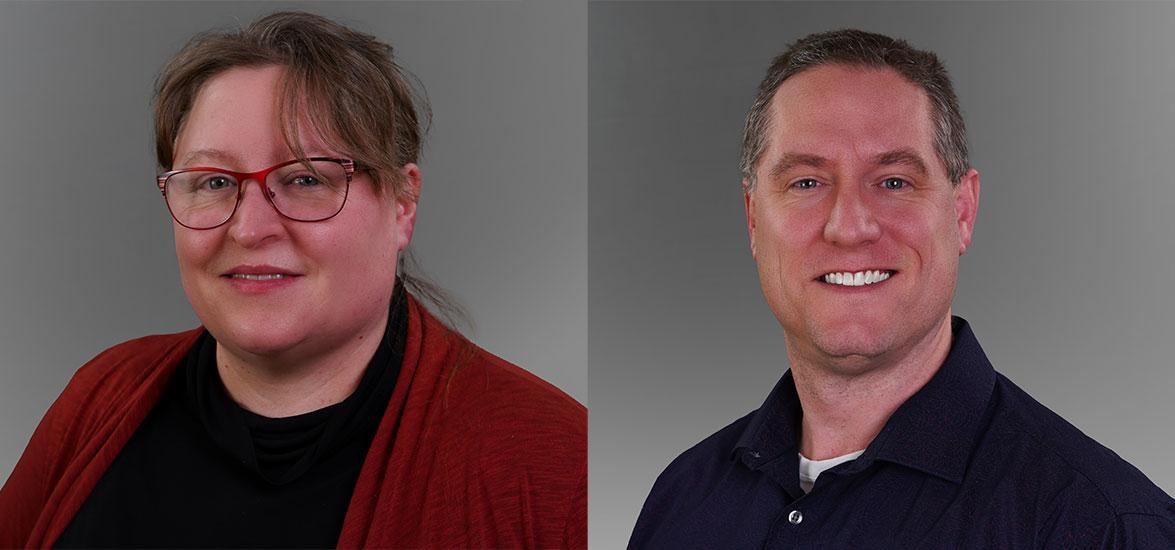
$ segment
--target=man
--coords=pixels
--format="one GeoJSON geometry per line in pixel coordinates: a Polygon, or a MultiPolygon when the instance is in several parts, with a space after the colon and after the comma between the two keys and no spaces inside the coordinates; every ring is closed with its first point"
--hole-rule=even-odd
{"type": "Polygon", "coordinates": [[[784,331],[790,367],[762,406],[679,456],[655,482],[629,543],[633,548],[844,548],[1175,547],[1175,502],[1136,469],[1051,412],[993,370],[965,320],[950,315],[959,257],[971,242],[979,195],[979,174],[968,165],[964,125],[948,74],[934,54],[913,49],[904,41],[852,29],[811,35],[798,41],[772,63],[746,121],[741,165],[749,236],[764,295],[784,331]]]}

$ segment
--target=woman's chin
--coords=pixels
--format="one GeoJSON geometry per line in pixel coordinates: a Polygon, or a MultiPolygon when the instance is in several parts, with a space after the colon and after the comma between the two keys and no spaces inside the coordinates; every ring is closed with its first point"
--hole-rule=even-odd
{"type": "Polygon", "coordinates": [[[233,355],[239,356],[243,359],[279,359],[293,352],[304,355],[307,350],[301,350],[307,340],[306,336],[289,331],[274,330],[272,326],[261,329],[234,328],[218,331],[209,330],[220,345],[224,346],[233,355]]]}

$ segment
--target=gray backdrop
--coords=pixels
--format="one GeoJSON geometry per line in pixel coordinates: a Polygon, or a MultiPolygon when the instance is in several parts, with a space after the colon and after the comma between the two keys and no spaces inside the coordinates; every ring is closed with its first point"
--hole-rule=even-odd
{"type": "Polygon", "coordinates": [[[41,415],[80,365],[107,346],[145,334],[178,331],[197,325],[179,284],[169,216],[156,188],[149,102],[153,80],[161,67],[194,33],[215,27],[236,28],[268,12],[294,8],[318,13],[386,39],[396,48],[401,62],[423,81],[435,113],[422,164],[423,188],[413,245],[427,275],[459,297],[472,313],[474,342],[546,379],[587,403],[586,5],[521,3],[361,4],[300,4],[20,3],[0,2],[0,255],[0,480],[6,479],[41,415]]]}
{"type": "Polygon", "coordinates": [[[763,301],[747,247],[736,165],[742,119],[769,59],[802,34],[849,25],[894,34],[942,54],[956,79],[983,183],[976,239],[963,260],[955,311],[969,319],[997,368],[1067,419],[1132,462],[1170,493],[1175,491],[1170,395],[1175,379],[1162,345],[1174,334],[1164,313],[1175,309],[1175,296],[1164,285],[1175,271],[1167,213],[1175,206],[1175,190],[1166,171],[1175,148],[1175,37],[1168,33],[1175,5],[1149,4],[590,4],[177,4],[0,4],[0,254],[0,480],[5,478],[40,416],[79,364],[112,343],[142,335],[190,328],[195,322],[178,283],[167,213],[154,187],[148,95],[159,66],[195,31],[247,23],[260,14],[292,7],[315,11],[388,39],[426,86],[436,114],[424,158],[424,192],[414,244],[427,272],[470,306],[477,343],[539,374],[586,402],[588,356],[591,352],[591,533],[593,548],[622,547],[654,477],[676,454],[758,405],[787,366],[777,324],[763,301]]]}
{"type": "Polygon", "coordinates": [[[1175,451],[1170,419],[1175,418],[1175,370],[1171,369],[1173,248],[1175,195],[1170,169],[1175,147],[1175,4],[870,3],[864,4],[591,4],[589,8],[589,245],[592,547],[622,548],[652,482],[674,456],[759,405],[787,366],[779,326],[764,301],[747,241],[737,165],[742,120],[771,58],[803,34],[848,26],[897,35],[942,55],[954,77],[970,132],[974,163],[983,177],[975,239],[962,264],[954,312],[968,318],[995,367],[1055,411],[1141,469],[1169,493],[1175,492],[1175,451]]]}

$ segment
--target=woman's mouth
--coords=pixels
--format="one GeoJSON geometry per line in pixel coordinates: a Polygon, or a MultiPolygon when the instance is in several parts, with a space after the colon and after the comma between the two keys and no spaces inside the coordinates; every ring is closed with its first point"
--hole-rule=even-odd
{"type": "Polygon", "coordinates": [[[241,279],[259,281],[265,281],[292,277],[294,275],[290,275],[281,273],[259,274],[252,274],[234,273],[229,275],[229,277],[235,279],[241,279]]]}

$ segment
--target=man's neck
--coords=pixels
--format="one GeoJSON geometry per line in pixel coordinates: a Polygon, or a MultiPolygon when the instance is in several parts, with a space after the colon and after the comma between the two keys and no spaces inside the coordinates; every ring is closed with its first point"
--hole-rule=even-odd
{"type": "Polygon", "coordinates": [[[853,374],[845,374],[846,370],[820,361],[806,361],[789,353],[792,371],[803,412],[800,453],[811,460],[823,460],[865,449],[881,430],[894,411],[929,381],[942,365],[950,349],[952,334],[950,315],[943,322],[899,357],[853,368],[853,374]]]}

